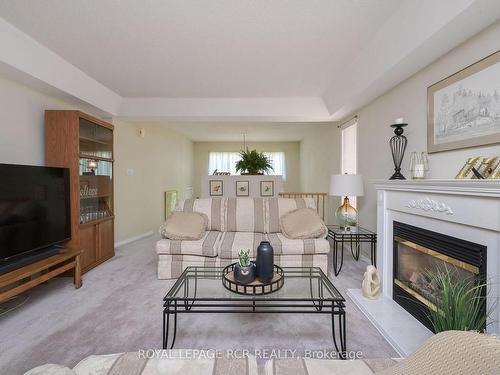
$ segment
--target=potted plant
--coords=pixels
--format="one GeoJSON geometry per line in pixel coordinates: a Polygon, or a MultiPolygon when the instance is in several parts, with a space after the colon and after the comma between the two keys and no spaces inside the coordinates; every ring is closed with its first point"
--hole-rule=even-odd
{"type": "Polygon", "coordinates": [[[241,284],[247,284],[253,282],[255,279],[255,264],[250,261],[250,255],[249,257],[250,250],[240,250],[238,257],[239,261],[235,264],[234,271],[234,275],[235,281],[241,284]]]}
{"type": "Polygon", "coordinates": [[[242,174],[256,175],[263,174],[269,172],[273,170],[270,159],[262,152],[258,152],[257,150],[252,150],[250,151],[247,147],[246,151],[244,150],[240,151],[240,155],[241,159],[236,164],[236,171],[242,174]]]}
{"type": "Polygon", "coordinates": [[[429,308],[429,318],[436,333],[448,330],[481,331],[485,330],[488,318],[492,312],[492,308],[485,308],[487,294],[486,290],[487,284],[474,277],[468,278],[462,278],[456,277],[454,273],[446,267],[443,269],[440,268],[427,273],[431,283],[438,292],[438,297],[434,308],[429,308]]]}

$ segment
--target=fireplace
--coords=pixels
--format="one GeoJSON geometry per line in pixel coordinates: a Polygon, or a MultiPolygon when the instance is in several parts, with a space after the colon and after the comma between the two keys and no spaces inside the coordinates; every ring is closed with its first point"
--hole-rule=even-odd
{"type": "Polygon", "coordinates": [[[475,277],[484,280],[486,275],[486,247],[481,245],[395,221],[393,221],[393,233],[394,237],[393,248],[393,299],[429,329],[432,330],[432,325],[428,318],[429,309],[436,309],[435,304],[439,297],[439,291],[434,288],[429,277],[429,271],[446,268],[450,268],[456,278],[468,278],[475,277]]]}

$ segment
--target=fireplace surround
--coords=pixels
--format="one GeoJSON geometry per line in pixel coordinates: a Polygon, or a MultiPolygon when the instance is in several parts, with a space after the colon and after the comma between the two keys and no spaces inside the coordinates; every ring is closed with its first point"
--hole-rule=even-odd
{"type": "MultiPolygon", "coordinates": [[[[404,224],[440,234],[439,238],[451,237],[485,247],[481,251],[481,264],[477,265],[473,259],[464,259],[469,263],[485,272],[488,283],[486,301],[487,309],[492,311],[485,331],[492,334],[500,334],[500,180],[441,180],[397,181],[377,180],[373,182],[377,199],[377,267],[380,273],[382,289],[382,296],[376,301],[364,299],[360,289],[348,289],[347,294],[401,356],[405,356],[411,353],[433,334],[429,329],[394,300],[394,222],[404,224]]],[[[360,208],[361,218],[366,217],[374,207],[367,206],[360,208]]],[[[417,243],[418,246],[435,251],[432,246],[421,245],[417,243]]],[[[469,257],[476,251],[468,249],[469,257]]]]}
{"type": "MultiPolygon", "coordinates": [[[[436,304],[439,299],[439,290],[433,286],[428,273],[435,271],[447,269],[456,279],[475,279],[483,281],[486,279],[486,247],[482,245],[396,221],[393,221],[393,299],[429,329],[434,330],[429,319],[429,310],[436,310],[436,304]]],[[[487,310],[484,303],[483,311],[487,310]]]]}

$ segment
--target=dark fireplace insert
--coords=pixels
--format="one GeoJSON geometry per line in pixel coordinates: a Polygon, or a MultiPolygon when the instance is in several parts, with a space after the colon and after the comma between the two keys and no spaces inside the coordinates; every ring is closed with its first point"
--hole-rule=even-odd
{"type": "Polygon", "coordinates": [[[448,268],[452,270],[453,274],[460,278],[469,278],[474,277],[485,281],[486,273],[486,247],[481,245],[402,223],[393,221],[393,233],[394,239],[393,246],[393,299],[423,324],[432,331],[432,325],[428,317],[430,309],[436,309],[435,304],[439,295],[439,291],[435,290],[429,277],[429,272],[438,269],[448,268]]]}

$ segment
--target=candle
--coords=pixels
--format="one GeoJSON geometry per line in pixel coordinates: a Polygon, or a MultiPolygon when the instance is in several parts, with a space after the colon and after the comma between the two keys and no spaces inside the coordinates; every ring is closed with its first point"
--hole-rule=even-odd
{"type": "Polygon", "coordinates": [[[414,178],[417,179],[423,179],[424,177],[425,170],[424,169],[424,164],[416,164],[414,168],[413,175],[414,178]]]}
{"type": "Polygon", "coordinates": [[[404,119],[401,117],[399,119],[398,117],[395,121],[396,124],[400,124],[404,123],[404,119]]]}

